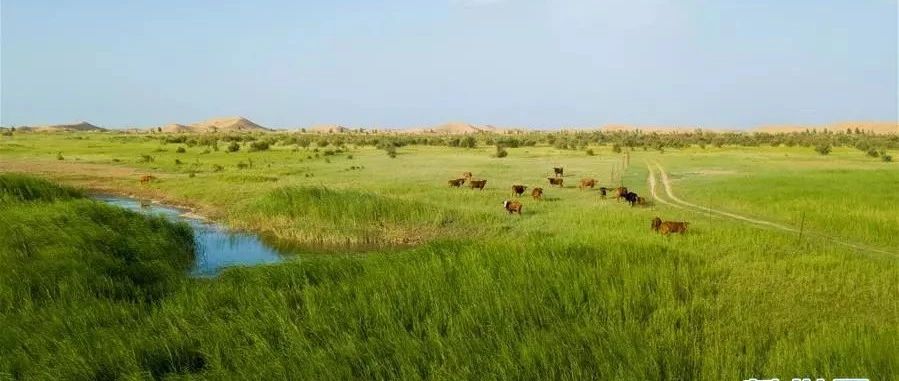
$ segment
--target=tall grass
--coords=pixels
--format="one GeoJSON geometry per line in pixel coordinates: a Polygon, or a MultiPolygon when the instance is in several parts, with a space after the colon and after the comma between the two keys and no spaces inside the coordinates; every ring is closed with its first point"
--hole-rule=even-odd
{"type": "Polygon", "coordinates": [[[330,189],[323,187],[288,187],[272,191],[247,208],[245,220],[257,230],[268,231],[279,238],[317,244],[382,245],[420,243],[433,238],[440,233],[448,233],[448,229],[458,217],[453,212],[420,202],[397,199],[359,191],[330,189]]]}
{"type": "Polygon", "coordinates": [[[65,358],[66,344],[102,348],[104,327],[126,329],[178,287],[194,259],[193,231],[185,224],[173,224],[160,217],[148,217],[81,198],[81,192],[71,188],[55,186],[45,181],[16,175],[0,175],[0,264],[0,357],[0,376],[46,376],[42,362],[65,358]]]}
{"type": "Polygon", "coordinates": [[[56,185],[44,180],[21,174],[3,174],[0,178],[0,203],[6,203],[20,201],[45,201],[68,200],[85,196],[82,191],[71,187],[56,185]]]}

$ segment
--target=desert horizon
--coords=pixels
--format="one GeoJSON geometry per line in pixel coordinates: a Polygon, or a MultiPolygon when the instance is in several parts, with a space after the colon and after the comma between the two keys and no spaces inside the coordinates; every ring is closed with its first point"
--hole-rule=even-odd
{"type": "MultiPolygon", "coordinates": [[[[899,121],[844,121],[822,124],[764,124],[747,128],[704,127],[697,125],[670,126],[606,123],[596,127],[568,127],[548,128],[504,127],[487,124],[474,124],[463,122],[449,122],[427,127],[360,127],[341,124],[313,124],[302,127],[270,127],[257,124],[244,116],[214,118],[187,124],[171,123],[160,126],[144,127],[104,127],[85,121],[65,124],[33,125],[23,125],[16,127],[25,131],[88,131],[92,130],[129,131],[137,132],[154,130],[169,133],[188,133],[242,131],[300,131],[314,133],[346,133],[377,130],[385,132],[435,134],[507,133],[522,132],[549,132],[628,131],[639,130],[645,132],[667,133],[690,132],[697,130],[718,132],[769,133],[785,133],[809,131],[815,130],[819,131],[842,132],[848,129],[881,134],[899,134],[899,121]]],[[[0,128],[8,128],[16,126],[0,126],[0,128]]]]}

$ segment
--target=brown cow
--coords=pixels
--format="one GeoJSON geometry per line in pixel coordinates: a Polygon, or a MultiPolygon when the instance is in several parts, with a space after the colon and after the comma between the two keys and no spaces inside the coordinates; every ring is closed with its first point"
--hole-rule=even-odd
{"type": "Polygon", "coordinates": [[[510,214],[517,213],[521,216],[522,204],[518,201],[514,200],[510,201],[511,200],[508,200],[504,201],[503,206],[509,213],[510,214]]]}
{"type": "Polygon", "coordinates": [[[483,190],[486,184],[487,180],[470,180],[469,183],[471,188],[474,189],[478,189],[483,190]]]}
{"type": "Polygon", "coordinates": [[[156,179],[156,177],[151,175],[144,175],[140,177],[140,183],[143,184],[147,184],[151,182],[156,179]]]}
{"type": "Polygon", "coordinates": [[[512,187],[513,193],[515,196],[520,197],[525,191],[527,187],[528,186],[520,185],[513,185],[512,187]]]}
{"type": "Polygon", "coordinates": [[[616,195],[616,199],[620,202],[623,197],[624,199],[629,192],[627,188],[625,187],[619,187],[615,189],[616,195]]]}
{"type": "Polygon", "coordinates": [[[458,178],[460,179],[449,180],[448,182],[451,187],[459,187],[464,184],[465,180],[464,178],[458,178]]]}
{"type": "Polygon", "coordinates": [[[473,175],[472,176],[472,172],[463,172],[462,177],[466,179],[471,179],[473,175]]]}
{"type": "Polygon", "coordinates": [[[591,178],[583,178],[585,179],[581,179],[579,187],[581,189],[590,188],[590,189],[594,188],[596,184],[596,180],[591,178]]]}
{"type": "Polygon", "coordinates": [[[556,177],[560,177],[563,176],[564,168],[562,167],[554,167],[554,174],[556,177]]]}
{"type": "Polygon", "coordinates": [[[539,187],[537,187],[533,189],[531,194],[533,199],[538,200],[542,199],[543,191],[543,189],[539,187]]]}
{"type": "Polygon", "coordinates": [[[659,217],[655,217],[652,221],[651,227],[655,231],[661,233],[659,234],[667,235],[671,233],[685,233],[689,224],[688,222],[665,221],[663,222],[659,217]]]}
{"type": "Polygon", "coordinates": [[[563,179],[561,178],[548,178],[550,186],[555,185],[556,185],[560,187],[563,187],[563,179]]]}

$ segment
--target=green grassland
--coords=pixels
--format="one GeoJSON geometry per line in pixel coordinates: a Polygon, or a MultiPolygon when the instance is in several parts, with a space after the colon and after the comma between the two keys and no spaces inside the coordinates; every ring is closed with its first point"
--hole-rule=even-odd
{"type": "Polygon", "coordinates": [[[807,147],[716,147],[629,151],[629,165],[607,145],[592,145],[595,156],[542,144],[509,149],[507,158],[493,157],[494,147],[482,143],[476,148],[411,145],[399,147],[395,159],[372,146],[310,147],[279,145],[253,153],[245,143],[239,151],[170,143],[143,134],[18,134],[0,139],[0,172],[24,172],[72,186],[157,199],[186,206],[235,228],[257,232],[301,251],[282,264],[228,270],[214,278],[188,278],[184,253],[193,249],[181,227],[114,209],[83,198],[80,192],[15,175],[2,175],[0,242],[0,334],[0,375],[40,379],[150,379],[154,378],[259,379],[433,378],[438,379],[726,379],[854,376],[895,380],[899,364],[899,163],[878,161],[853,148],[837,147],[826,157],[807,147]],[[604,186],[624,185],[649,198],[648,165],[663,165],[678,196],[696,204],[795,227],[802,225],[805,236],[655,202],[652,206],[633,207],[576,187],[580,177],[594,177],[604,186]],[[523,197],[524,214],[511,216],[501,208],[514,183],[545,188],[544,201],[523,197]],[[664,237],[650,231],[649,222],[654,217],[691,222],[689,234],[664,237]],[[446,182],[466,171],[489,181],[484,191],[450,188],[446,182]],[[565,188],[548,187],[554,165],[565,167],[565,188]],[[159,178],[146,186],[137,181],[146,173],[159,178]],[[839,245],[835,241],[859,244],[863,249],[839,245]],[[33,193],[63,196],[20,196],[33,193]]]}

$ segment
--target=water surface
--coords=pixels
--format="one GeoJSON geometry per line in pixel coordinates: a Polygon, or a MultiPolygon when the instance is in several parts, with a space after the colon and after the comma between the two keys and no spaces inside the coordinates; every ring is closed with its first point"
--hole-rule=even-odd
{"type": "Polygon", "coordinates": [[[125,197],[103,195],[95,198],[106,203],[141,213],[161,215],[172,221],[182,221],[187,223],[193,228],[197,249],[197,256],[194,267],[190,273],[195,276],[213,276],[225,267],[254,265],[279,262],[286,253],[266,243],[256,234],[232,231],[219,224],[194,217],[185,215],[186,211],[176,208],[153,203],[142,205],[141,200],[125,197]]]}

